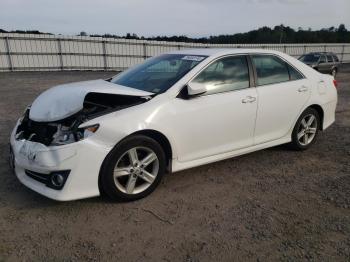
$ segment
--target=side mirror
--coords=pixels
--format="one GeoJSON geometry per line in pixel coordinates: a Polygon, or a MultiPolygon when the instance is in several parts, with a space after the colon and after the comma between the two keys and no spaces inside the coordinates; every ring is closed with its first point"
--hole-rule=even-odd
{"type": "Polygon", "coordinates": [[[190,96],[199,95],[205,93],[207,90],[205,85],[204,84],[191,82],[192,83],[188,83],[187,87],[188,95],[190,96]]]}

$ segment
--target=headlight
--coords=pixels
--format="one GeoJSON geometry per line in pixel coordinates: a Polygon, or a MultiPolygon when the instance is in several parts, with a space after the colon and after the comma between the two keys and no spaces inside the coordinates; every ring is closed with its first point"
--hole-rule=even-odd
{"type": "Polygon", "coordinates": [[[79,128],[76,130],[72,130],[68,127],[63,126],[59,125],[56,133],[53,137],[52,145],[59,145],[73,143],[84,139],[92,135],[98,130],[99,126],[99,124],[95,124],[93,125],[79,128]]]}
{"type": "Polygon", "coordinates": [[[81,139],[80,140],[88,137],[92,135],[98,130],[99,126],[99,124],[95,124],[93,125],[80,128],[78,128],[77,134],[79,134],[81,139]]]}

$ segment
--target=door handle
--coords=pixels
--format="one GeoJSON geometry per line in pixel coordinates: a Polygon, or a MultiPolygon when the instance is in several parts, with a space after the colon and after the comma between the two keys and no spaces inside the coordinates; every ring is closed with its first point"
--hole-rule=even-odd
{"type": "Polygon", "coordinates": [[[304,92],[308,91],[308,87],[304,86],[303,86],[299,88],[298,91],[299,92],[304,92]]]}
{"type": "Polygon", "coordinates": [[[247,98],[242,99],[242,103],[251,103],[257,100],[255,99],[257,98],[250,96],[245,97],[247,98]]]}

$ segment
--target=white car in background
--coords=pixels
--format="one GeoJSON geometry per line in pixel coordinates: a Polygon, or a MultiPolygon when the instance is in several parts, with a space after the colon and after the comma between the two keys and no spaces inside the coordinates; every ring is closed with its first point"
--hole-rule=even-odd
{"type": "Polygon", "coordinates": [[[319,130],[324,130],[334,122],[337,99],[336,83],[333,77],[321,74],[296,59],[280,52],[248,49],[191,49],[171,52],[150,59],[108,80],[97,80],[60,85],[43,92],[32,104],[18,121],[11,136],[11,160],[18,178],[23,184],[35,191],[52,199],[64,201],[96,196],[103,193],[113,199],[124,200],[135,200],[150,194],[158,185],[166,171],[174,172],[274,146],[287,143],[297,150],[305,150],[315,142],[319,130]]]}

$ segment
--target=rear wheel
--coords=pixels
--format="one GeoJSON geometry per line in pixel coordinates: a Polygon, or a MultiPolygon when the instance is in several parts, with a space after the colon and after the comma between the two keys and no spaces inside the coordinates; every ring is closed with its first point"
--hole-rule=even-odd
{"type": "Polygon", "coordinates": [[[102,189],[107,196],[114,200],[124,200],[128,201],[142,198],[150,194],[159,184],[165,172],[166,166],[166,159],[165,154],[161,146],[154,140],[148,137],[139,135],[128,138],[119,143],[111,152],[106,159],[101,171],[101,184],[102,189]]]}
{"type": "Polygon", "coordinates": [[[297,121],[295,126],[293,130],[292,137],[291,147],[296,150],[304,150],[310,147],[315,141],[319,130],[320,124],[320,120],[318,112],[312,108],[307,108],[301,115],[297,121]]]}

